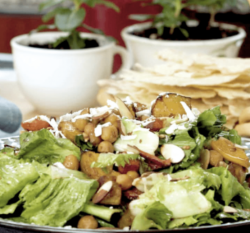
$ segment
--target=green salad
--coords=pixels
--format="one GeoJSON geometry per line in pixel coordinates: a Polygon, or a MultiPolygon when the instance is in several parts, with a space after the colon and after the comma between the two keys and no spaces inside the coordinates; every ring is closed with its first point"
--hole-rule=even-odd
{"type": "Polygon", "coordinates": [[[236,130],[225,128],[226,116],[221,114],[219,106],[201,113],[196,109],[192,109],[192,99],[173,93],[162,93],[148,106],[132,101],[128,98],[122,100],[117,97],[107,102],[107,106],[85,109],[62,116],[58,119],[38,116],[22,123],[24,130],[20,135],[20,148],[5,147],[0,152],[0,219],[43,226],[79,228],[84,229],[122,229],[127,230],[172,229],[213,225],[250,220],[250,191],[247,176],[250,159],[245,154],[246,147],[241,145],[241,140],[236,130]]]}

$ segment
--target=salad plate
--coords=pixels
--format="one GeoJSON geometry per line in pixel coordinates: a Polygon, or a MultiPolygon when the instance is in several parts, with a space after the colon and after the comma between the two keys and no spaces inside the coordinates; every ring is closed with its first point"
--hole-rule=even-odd
{"type": "MultiPolygon", "coordinates": [[[[106,232],[121,233],[127,230],[122,230],[117,229],[111,230],[107,229],[97,230],[82,229],[72,228],[71,226],[59,227],[41,226],[33,224],[29,224],[17,222],[6,220],[0,218],[0,233],[35,233],[40,232],[63,233],[75,233],[79,232],[88,233],[103,232],[108,233],[106,232]]],[[[195,232],[207,232],[215,230],[225,231],[224,232],[228,231],[232,228],[239,231],[246,231],[250,229],[250,220],[241,221],[232,223],[226,223],[219,225],[214,225],[194,227],[182,228],[167,230],[157,230],[153,229],[144,231],[128,230],[129,233],[134,233],[138,232],[142,233],[146,232],[148,233],[152,232],[152,233],[156,232],[159,233],[164,232],[168,233],[188,231],[195,232]]],[[[15,147],[19,148],[19,136],[13,136],[15,137],[0,138],[0,150],[6,146],[15,147]]],[[[245,151],[247,155],[250,159],[250,138],[242,137],[242,145],[248,147],[249,149],[245,151]]]]}

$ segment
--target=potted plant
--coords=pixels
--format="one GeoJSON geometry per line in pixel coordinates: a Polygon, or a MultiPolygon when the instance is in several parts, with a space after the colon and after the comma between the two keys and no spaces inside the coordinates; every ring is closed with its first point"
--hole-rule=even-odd
{"type": "Polygon", "coordinates": [[[150,20],[150,22],[135,24],[127,27],[122,30],[121,35],[124,40],[134,62],[137,62],[143,65],[151,65],[161,62],[157,59],[156,52],[160,50],[169,48],[179,50],[188,53],[202,53],[215,56],[236,57],[246,35],[244,29],[228,24],[215,22],[214,19],[215,14],[227,3],[233,4],[236,1],[224,0],[206,0],[202,1],[196,0],[153,0],[148,3],[148,1],[143,1],[151,5],[159,5],[162,7],[162,11],[158,14],[154,15],[131,15],[130,18],[140,21],[150,20]],[[198,6],[206,6],[210,11],[210,19],[204,22],[204,21],[191,20],[188,16],[184,14],[184,10],[190,7],[196,7],[198,6]]]}
{"type": "Polygon", "coordinates": [[[96,106],[96,95],[98,91],[98,87],[96,83],[97,79],[110,78],[112,70],[114,54],[119,53],[121,55],[123,62],[121,69],[128,66],[127,51],[122,47],[115,45],[115,42],[105,35],[101,30],[90,27],[84,23],[86,12],[84,8],[85,4],[93,8],[96,4],[102,4],[117,11],[120,9],[112,2],[105,0],[70,0],[71,5],[64,7],[61,4],[66,0],[47,0],[39,6],[41,10],[49,10],[42,18],[44,22],[54,22],[51,24],[45,24],[38,27],[35,32],[15,37],[11,41],[14,65],[19,85],[24,94],[28,99],[40,113],[56,116],[87,107],[96,106]],[[92,33],[82,33],[77,30],[81,27],[87,29],[92,33]],[[53,29],[58,31],[37,32],[45,29],[53,29]]]}

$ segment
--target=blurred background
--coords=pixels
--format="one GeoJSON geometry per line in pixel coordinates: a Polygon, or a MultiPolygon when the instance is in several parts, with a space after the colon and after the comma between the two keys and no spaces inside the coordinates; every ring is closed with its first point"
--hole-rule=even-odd
{"type": "MultiPolygon", "coordinates": [[[[44,0],[0,0],[0,29],[1,33],[0,44],[0,53],[11,53],[10,43],[10,39],[18,35],[27,33],[31,30],[36,28],[38,25],[42,24],[41,17],[43,13],[38,11],[38,6],[44,0]]],[[[132,0],[112,0],[120,9],[120,14],[104,6],[98,5],[94,9],[87,7],[86,23],[93,27],[99,28],[105,32],[108,35],[112,36],[117,39],[120,45],[125,46],[120,35],[121,30],[126,26],[131,25],[138,22],[128,19],[128,14],[153,13],[157,13],[161,10],[157,7],[142,7],[140,2],[132,0]]],[[[245,4],[247,0],[238,0],[237,6],[232,8],[228,6],[216,15],[216,21],[226,22],[244,27],[249,35],[250,31],[250,12],[249,5],[245,4]]],[[[250,57],[250,38],[248,35],[239,54],[240,57],[250,57]]],[[[196,17],[202,17],[207,14],[206,9],[201,8],[199,9],[190,9],[189,13],[196,17]]]]}
{"type": "MultiPolygon", "coordinates": [[[[31,105],[26,101],[24,97],[20,92],[17,86],[16,79],[13,72],[13,66],[11,52],[10,41],[13,37],[30,32],[33,29],[42,24],[41,16],[46,12],[39,12],[38,8],[40,3],[45,0],[0,0],[0,72],[0,96],[4,97],[13,102],[18,106],[22,105],[22,112],[26,112],[30,113],[24,117],[29,118],[36,113],[31,105]],[[1,72],[3,70],[8,72],[1,72]]],[[[125,46],[120,34],[123,28],[138,22],[127,18],[131,14],[153,14],[158,13],[162,10],[158,6],[142,7],[140,2],[133,0],[110,0],[113,2],[120,8],[120,12],[118,13],[111,9],[101,5],[97,5],[94,9],[86,6],[87,12],[85,23],[93,27],[103,30],[105,34],[114,37],[120,46],[125,46]]],[[[219,22],[224,22],[243,27],[247,31],[247,36],[239,53],[239,57],[246,58],[250,58],[250,8],[246,0],[237,0],[237,6],[233,7],[227,6],[217,14],[215,20],[219,22]]],[[[198,9],[190,9],[185,13],[194,18],[209,17],[206,8],[200,8],[198,9]]],[[[116,56],[113,71],[115,72],[120,67],[121,61],[120,57],[116,56]]],[[[0,137],[9,136],[9,134],[0,131],[0,137]]],[[[12,134],[14,135],[18,135],[20,128],[12,134]]]]}

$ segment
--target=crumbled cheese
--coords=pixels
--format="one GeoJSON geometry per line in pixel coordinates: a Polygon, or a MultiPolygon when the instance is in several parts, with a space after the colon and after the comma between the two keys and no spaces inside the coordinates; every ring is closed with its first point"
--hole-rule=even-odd
{"type": "Polygon", "coordinates": [[[82,110],[79,110],[79,111],[72,113],[68,113],[64,115],[59,118],[59,122],[64,121],[72,121],[70,120],[81,114],[82,110]]]}
{"type": "Polygon", "coordinates": [[[95,115],[100,115],[110,110],[111,109],[107,106],[103,106],[103,107],[94,108],[90,108],[90,113],[92,116],[95,115]]]}
{"type": "Polygon", "coordinates": [[[109,109],[119,109],[118,105],[114,102],[108,99],[107,101],[107,105],[111,108],[109,109]]]}
{"type": "Polygon", "coordinates": [[[179,129],[180,130],[185,130],[186,129],[184,125],[178,125],[175,123],[174,123],[170,125],[166,131],[165,129],[165,133],[168,134],[173,134],[175,130],[179,129]]]}
{"type": "Polygon", "coordinates": [[[192,108],[193,115],[194,114],[197,118],[200,114],[200,111],[196,108],[192,108]]]}
{"type": "Polygon", "coordinates": [[[57,162],[53,164],[53,166],[63,169],[65,169],[65,167],[61,162],[57,162]]]}
{"type": "Polygon", "coordinates": [[[98,137],[102,135],[102,129],[103,127],[107,127],[111,125],[111,123],[109,122],[106,123],[101,125],[102,124],[98,124],[95,128],[94,132],[96,137],[98,137]]]}
{"type": "Polygon", "coordinates": [[[141,110],[143,111],[136,112],[136,116],[139,117],[144,115],[149,116],[151,115],[151,113],[150,109],[145,109],[147,110],[141,110]]]}
{"type": "Polygon", "coordinates": [[[72,122],[74,122],[78,119],[88,119],[92,117],[92,115],[90,114],[82,114],[84,115],[79,115],[71,119],[72,122]]]}
{"type": "Polygon", "coordinates": [[[186,112],[187,116],[188,117],[190,122],[192,122],[196,120],[196,118],[194,114],[191,110],[187,105],[185,102],[181,101],[180,103],[181,103],[183,107],[186,112]]]}
{"type": "Polygon", "coordinates": [[[126,98],[122,100],[124,103],[128,105],[133,104],[133,102],[128,95],[126,98]]]}

